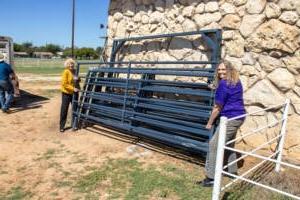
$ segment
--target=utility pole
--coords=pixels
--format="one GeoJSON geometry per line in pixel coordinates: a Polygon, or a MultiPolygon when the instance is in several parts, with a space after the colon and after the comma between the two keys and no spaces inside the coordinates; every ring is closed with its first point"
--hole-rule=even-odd
{"type": "Polygon", "coordinates": [[[75,23],[75,0],[72,0],[72,42],[71,46],[72,52],[72,58],[74,58],[74,37],[75,23]]]}

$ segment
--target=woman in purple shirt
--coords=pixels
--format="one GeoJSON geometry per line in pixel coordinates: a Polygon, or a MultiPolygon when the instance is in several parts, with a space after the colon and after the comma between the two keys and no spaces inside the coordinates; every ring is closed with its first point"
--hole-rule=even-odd
{"type": "MultiPolygon", "coordinates": [[[[215,100],[215,104],[208,122],[206,126],[207,129],[211,129],[213,124],[218,116],[224,116],[228,118],[239,116],[245,114],[245,111],[243,97],[243,90],[238,71],[235,69],[231,63],[227,61],[223,61],[217,68],[217,76],[215,80],[216,89],[215,100]]],[[[216,157],[218,141],[219,132],[219,128],[218,126],[215,132],[209,143],[209,151],[206,158],[205,170],[206,174],[206,178],[201,182],[202,186],[207,187],[212,186],[214,182],[214,178],[216,161],[216,157]]],[[[243,123],[245,118],[241,118],[237,120],[232,120],[227,123],[226,141],[234,139],[238,130],[243,123]]],[[[232,161],[236,159],[236,153],[234,152],[225,151],[224,164],[230,163],[232,161]]],[[[237,162],[228,167],[229,173],[237,174],[237,162]]],[[[234,147],[234,142],[227,146],[234,147]]]]}

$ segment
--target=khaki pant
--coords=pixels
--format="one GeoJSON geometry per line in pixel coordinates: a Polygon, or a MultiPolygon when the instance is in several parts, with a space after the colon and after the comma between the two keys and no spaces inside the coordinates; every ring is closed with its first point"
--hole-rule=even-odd
{"type": "MultiPolygon", "coordinates": [[[[219,129],[220,127],[218,126],[214,134],[209,143],[209,150],[207,154],[206,160],[205,167],[206,176],[209,178],[214,179],[215,172],[217,151],[219,134],[219,129]]],[[[225,141],[227,142],[235,138],[238,130],[243,123],[245,121],[239,120],[231,120],[233,121],[228,121],[226,131],[226,137],[225,141]]],[[[236,153],[231,151],[225,150],[224,159],[224,165],[225,165],[237,159],[236,153]]],[[[237,163],[235,163],[230,166],[228,166],[228,172],[231,173],[237,173],[237,163]]],[[[230,147],[234,148],[235,143],[234,142],[230,144],[227,146],[230,147]]]]}

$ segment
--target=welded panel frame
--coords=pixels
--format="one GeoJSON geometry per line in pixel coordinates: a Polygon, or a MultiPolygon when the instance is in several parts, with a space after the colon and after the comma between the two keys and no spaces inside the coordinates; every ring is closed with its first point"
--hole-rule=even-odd
{"type": "MultiPolygon", "coordinates": [[[[163,135],[157,131],[137,126],[137,124],[131,124],[132,120],[127,118],[127,115],[139,116],[135,119],[143,122],[149,115],[140,111],[142,103],[140,103],[141,99],[146,98],[143,93],[147,92],[147,84],[153,80],[145,77],[138,81],[138,85],[136,89],[136,97],[133,99],[126,94],[132,85],[130,77],[130,73],[137,73],[145,75],[152,75],[156,74],[161,75],[166,74],[171,75],[173,70],[175,70],[174,75],[189,76],[197,75],[201,77],[202,76],[207,78],[207,85],[212,81],[216,72],[217,65],[219,64],[221,55],[221,37],[222,33],[220,29],[212,29],[210,30],[203,30],[191,32],[173,33],[167,34],[155,35],[117,39],[113,41],[112,49],[110,58],[110,62],[79,62],[76,69],[76,74],[79,75],[81,65],[96,65],[101,66],[105,65],[107,67],[95,68],[91,68],[89,71],[89,76],[85,77],[89,80],[85,84],[85,88],[89,88],[92,85],[100,84],[98,85],[103,88],[104,81],[100,82],[102,77],[112,81],[116,78],[112,75],[122,73],[127,74],[127,78],[124,77],[125,85],[117,82],[114,84],[104,86],[107,93],[110,87],[114,87],[118,84],[122,86],[125,91],[124,95],[119,103],[123,103],[123,108],[114,110],[111,116],[119,116],[118,112],[122,112],[120,122],[116,123],[106,119],[97,119],[88,113],[83,113],[78,110],[73,113],[77,123],[80,120],[97,122],[136,134],[141,134],[145,136],[153,134],[157,134],[157,137],[160,138],[166,142],[168,137],[175,145],[189,147],[196,150],[206,151],[208,145],[195,142],[202,147],[198,147],[190,143],[190,139],[174,135],[163,135]],[[117,55],[125,44],[129,41],[138,41],[172,37],[188,36],[190,35],[200,35],[211,53],[210,60],[208,61],[125,61],[116,61],[117,55]],[[137,64],[149,64],[153,65],[160,64],[172,64],[176,65],[181,64],[210,64],[212,68],[191,68],[187,69],[179,68],[132,68],[131,66],[137,64]],[[133,101],[133,111],[127,111],[126,106],[133,101]],[[92,77],[91,74],[96,74],[105,72],[106,76],[96,77],[92,77]],[[115,65],[128,65],[128,68],[116,68],[115,65]],[[124,122],[129,120],[130,124],[124,122]],[[176,138],[181,139],[176,142],[176,138]],[[185,143],[185,140],[189,142],[185,143]]],[[[82,95],[80,101],[73,101],[73,104],[81,104],[81,111],[85,109],[83,105],[88,106],[88,110],[93,106],[97,106],[90,100],[93,99],[93,95],[98,95],[93,91],[82,91],[82,95]],[[89,101],[82,101],[82,99],[86,99],[89,101]]],[[[214,92],[207,96],[210,102],[206,105],[211,108],[214,101],[214,92]]],[[[156,88],[152,86],[149,88],[149,92],[158,91],[167,91],[163,88],[156,88]]],[[[154,118],[150,118],[154,122],[160,118],[158,117],[154,118]]],[[[168,127],[170,123],[162,123],[162,125],[168,127]]],[[[208,137],[212,137],[212,130],[208,137]]],[[[189,93],[189,89],[185,91],[189,93]]],[[[175,124],[177,120],[173,120],[175,124]]],[[[140,123],[137,121],[133,122],[136,123],[140,123]]],[[[182,127],[178,126],[179,130],[182,127]]],[[[191,126],[191,131],[194,131],[191,126]]]]}

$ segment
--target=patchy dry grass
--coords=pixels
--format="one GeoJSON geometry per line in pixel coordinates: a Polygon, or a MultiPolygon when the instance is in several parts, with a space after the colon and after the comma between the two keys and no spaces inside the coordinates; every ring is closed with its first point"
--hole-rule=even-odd
{"type": "Polygon", "coordinates": [[[34,160],[37,160],[35,161],[44,160],[48,160],[54,157],[57,152],[57,150],[55,149],[47,149],[47,151],[43,154],[34,160]]]}
{"type": "MultiPolygon", "coordinates": [[[[26,189],[20,187],[21,183],[20,181],[8,191],[0,193],[0,200],[17,199],[37,199],[42,198],[34,188],[44,184],[51,185],[51,193],[48,194],[50,198],[61,198],[67,190],[68,196],[72,199],[113,199],[136,200],[144,199],[151,200],[157,199],[174,200],[184,199],[185,200],[206,200],[211,199],[211,188],[204,188],[195,184],[199,177],[199,167],[184,168],[183,166],[178,166],[173,163],[163,164],[148,164],[135,159],[107,159],[104,163],[95,165],[85,160],[83,155],[76,151],[67,152],[64,145],[57,143],[57,148],[50,148],[39,155],[35,162],[45,162],[45,171],[52,170],[57,175],[46,182],[39,182],[35,184],[26,184],[26,189]],[[64,158],[70,160],[70,166],[79,165],[78,171],[61,163],[64,158]]],[[[232,200],[251,200],[256,199],[273,200],[283,200],[288,198],[261,188],[251,187],[242,183],[235,186],[232,190],[227,192],[223,199],[232,200]]],[[[296,175],[296,171],[287,170],[279,174],[269,173],[262,181],[267,184],[291,193],[298,195],[300,194],[300,180],[296,175]]],[[[21,166],[17,169],[21,173],[29,169],[21,166]]]]}
{"type": "Polygon", "coordinates": [[[58,89],[43,89],[45,90],[41,90],[40,93],[41,95],[45,97],[52,98],[61,93],[62,92],[58,89]]]}
{"type": "Polygon", "coordinates": [[[23,189],[22,187],[18,186],[16,187],[11,188],[8,192],[2,195],[1,193],[0,196],[0,200],[17,200],[30,199],[32,195],[32,193],[23,189]]]}
{"type": "MultiPolygon", "coordinates": [[[[224,195],[223,199],[230,200],[250,200],[254,199],[273,200],[291,200],[293,199],[275,192],[272,192],[266,189],[259,187],[243,182],[234,187],[231,191],[229,191],[224,195]]],[[[274,172],[274,171],[270,173],[259,182],[264,184],[275,188],[295,195],[300,197],[300,180],[299,176],[295,176],[295,174],[298,174],[297,170],[290,169],[283,172],[278,173],[274,172]]]]}
{"type": "Polygon", "coordinates": [[[74,187],[80,192],[85,194],[86,198],[96,196],[104,192],[109,199],[151,199],[155,196],[159,199],[210,199],[211,189],[203,188],[194,184],[195,180],[194,179],[198,175],[189,173],[174,166],[168,166],[166,169],[163,165],[161,169],[156,166],[143,167],[141,163],[136,160],[119,159],[121,160],[110,160],[103,166],[101,168],[92,170],[86,175],[79,178],[74,187]],[[172,173],[165,173],[167,169],[172,169],[172,173]]]}

